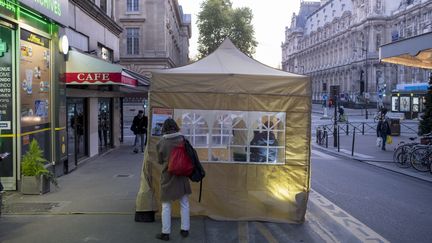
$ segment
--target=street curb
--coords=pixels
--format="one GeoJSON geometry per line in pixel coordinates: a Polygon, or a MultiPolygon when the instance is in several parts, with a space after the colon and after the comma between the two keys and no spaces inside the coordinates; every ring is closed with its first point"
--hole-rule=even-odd
{"type": "Polygon", "coordinates": [[[426,176],[423,176],[416,173],[422,173],[420,172],[416,172],[412,173],[408,171],[404,171],[403,169],[391,168],[383,166],[381,166],[376,163],[393,163],[393,161],[385,160],[372,159],[368,159],[356,157],[349,156],[345,154],[330,150],[317,145],[312,144],[312,147],[323,152],[325,152],[338,157],[343,157],[343,158],[355,160],[360,162],[364,162],[370,165],[371,165],[394,172],[414,178],[427,182],[432,183],[432,177],[430,178],[426,176]]]}

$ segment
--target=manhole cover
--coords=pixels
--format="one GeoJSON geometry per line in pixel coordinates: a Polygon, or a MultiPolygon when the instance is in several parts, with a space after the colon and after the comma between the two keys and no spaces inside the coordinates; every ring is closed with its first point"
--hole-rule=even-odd
{"type": "Polygon", "coordinates": [[[15,213],[19,213],[38,212],[36,213],[43,212],[50,212],[53,208],[58,207],[59,207],[59,203],[46,203],[33,202],[29,203],[18,203],[4,204],[3,207],[2,213],[8,213],[12,214],[15,213]]]}

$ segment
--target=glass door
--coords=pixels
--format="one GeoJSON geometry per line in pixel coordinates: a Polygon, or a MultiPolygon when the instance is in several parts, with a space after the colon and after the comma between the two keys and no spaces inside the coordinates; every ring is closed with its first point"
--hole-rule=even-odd
{"type": "Polygon", "coordinates": [[[80,159],[87,156],[87,141],[86,137],[87,131],[86,121],[87,119],[85,109],[85,100],[82,98],[76,98],[72,99],[67,99],[67,117],[68,151],[68,165],[67,172],[73,170],[77,165],[80,159]]]}
{"type": "Polygon", "coordinates": [[[111,98],[99,98],[99,102],[98,127],[99,147],[99,151],[104,151],[112,147],[112,105],[111,98]]]}

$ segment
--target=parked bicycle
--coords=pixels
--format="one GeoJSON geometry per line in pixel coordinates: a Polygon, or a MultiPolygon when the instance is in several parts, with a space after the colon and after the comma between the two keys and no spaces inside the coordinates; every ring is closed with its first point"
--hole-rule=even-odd
{"type": "Polygon", "coordinates": [[[432,173],[431,167],[432,165],[432,145],[428,144],[430,145],[418,145],[411,153],[411,163],[414,168],[415,169],[421,172],[425,172],[429,171],[432,173]]]}
{"type": "MultiPolygon", "coordinates": [[[[419,137],[410,137],[411,142],[407,143],[401,141],[397,146],[393,154],[393,160],[396,164],[398,166],[402,168],[407,168],[412,166],[416,169],[422,172],[429,170],[429,164],[421,164],[422,158],[420,153],[424,150],[418,150],[419,155],[413,155],[416,150],[425,146],[426,145],[414,141],[419,137]],[[414,158],[417,161],[413,161],[414,158]],[[425,167],[428,167],[425,171],[425,167]]],[[[432,133],[422,135],[422,140],[427,141],[432,141],[432,133]]]]}
{"type": "Polygon", "coordinates": [[[412,141],[408,143],[406,143],[403,141],[399,142],[393,154],[393,161],[398,167],[403,168],[409,168],[411,165],[411,153],[415,146],[419,145],[420,143],[414,141],[418,138],[416,137],[410,137],[408,138],[412,141]]]}

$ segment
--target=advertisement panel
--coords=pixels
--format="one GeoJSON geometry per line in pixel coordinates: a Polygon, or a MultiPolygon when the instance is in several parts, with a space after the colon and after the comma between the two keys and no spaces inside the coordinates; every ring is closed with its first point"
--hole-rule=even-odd
{"type": "MultiPolygon", "coordinates": [[[[13,115],[13,99],[12,92],[13,72],[12,63],[13,53],[12,42],[13,30],[0,25],[0,153],[12,153],[13,137],[13,129],[12,125],[13,115]]],[[[8,156],[1,161],[0,162],[0,177],[13,177],[13,156],[8,156]]]]}

